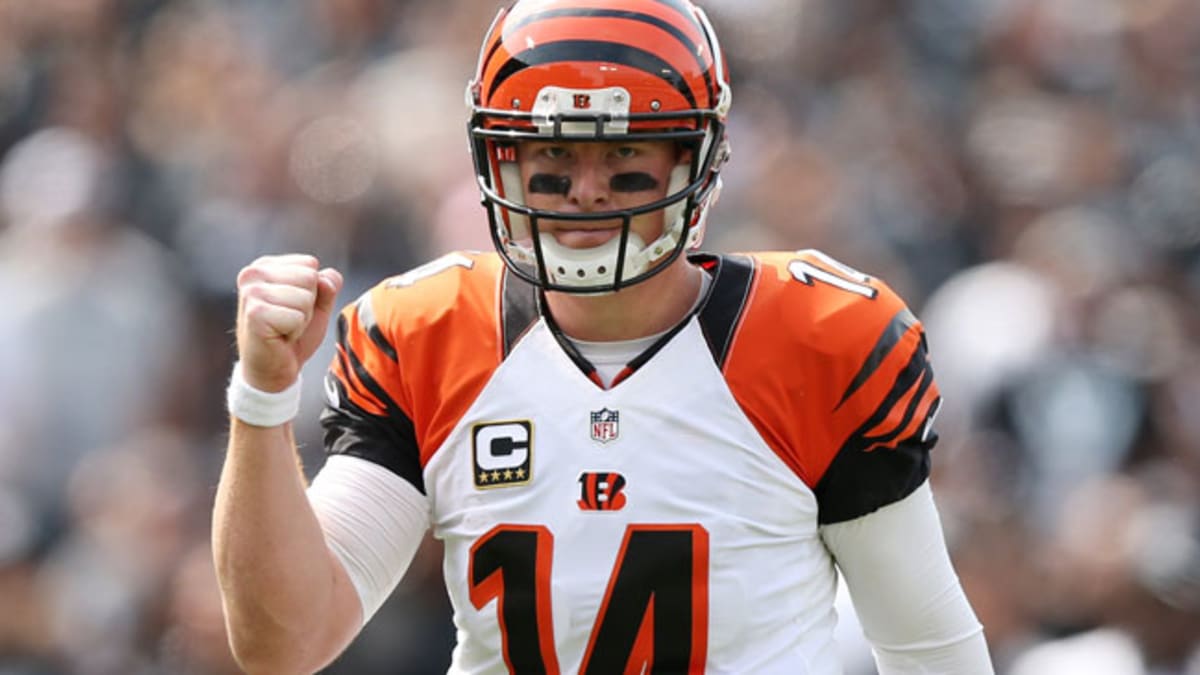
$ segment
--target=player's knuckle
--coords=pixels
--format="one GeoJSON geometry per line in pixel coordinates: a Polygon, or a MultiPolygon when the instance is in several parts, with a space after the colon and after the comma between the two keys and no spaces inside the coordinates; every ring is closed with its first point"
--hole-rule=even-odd
{"type": "Polygon", "coordinates": [[[303,310],[308,304],[312,302],[312,293],[306,288],[293,285],[280,285],[270,289],[269,295],[273,302],[284,307],[303,310]]]}
{"type": "Polygon", "coordinates": [[[284,309],[264,298],[250,298],[245,304],[244,314],[247,321],[254,323],[269,323],[278,319],[283,312],[284,309]]]}
{"type": "Polygon", "coordinates": [[[243,285],[241,289],[241,295],[246,302],[261,302],[267,300],[270,295],[269,285],[260,280],[252,280],[243,285]]]}
{"type": "Polygon", "coordinates": [[[298,267],[296,270],[296,280],[298,285],[302,288],[308,290],[316,289],[319,281],[319,274],[317,270],[309,267],[298,267]]]}
{"type": "Polygon", "coordinates": [[[243,310],[243,315],[245,319],[251,322],[255,322],[261,320],[264,314],[271,308],[259,298],[248,297],[244,303],[243,310]]]}
{"type": "Polygon", "coordinates": [[[263,279],[265,274],[263,267],[255,262],[242,268],[237,275],[237,283],[239,288],[241,288],[263,279]]]}

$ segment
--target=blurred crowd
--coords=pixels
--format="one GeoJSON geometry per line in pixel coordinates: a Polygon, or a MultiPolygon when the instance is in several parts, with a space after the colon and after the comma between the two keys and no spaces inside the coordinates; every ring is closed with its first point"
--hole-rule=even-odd
{"type": "MultiPolygon", "coordinates": [[[[932,477],[956,566],[986,630],[998,673],[1016,675],[1199,675],[1200,649],[1200,3],[1194,0],[708,0],[705,4],[724,42],[734,79],[733,155],[705,247],[719,251],[816,248],[892,283],[925,322],[945,401],[932,477]]],[[[490,248],[466,145],[463,91],[481,39],[501,0],[0,0],[0,631],[0,675],[236,673],[225,643],[208,542],[209,515],[226,432],[223,391],[233,359],[234,281],[238,268],[264,252],[304,251],[345,272],[345,303],[376,281],[455,248],[490,248]]],[[[453,641],[436,542],[429,540],[393,598],[329,673],[444,673],[453,641]]],[[[309,366],[299,435],[306,472],[320,467],[320,379],[331,352],[328,343],[309,366]]],[[[874,673],[849,607],[843,604],[848,675],[874,673]]]]}

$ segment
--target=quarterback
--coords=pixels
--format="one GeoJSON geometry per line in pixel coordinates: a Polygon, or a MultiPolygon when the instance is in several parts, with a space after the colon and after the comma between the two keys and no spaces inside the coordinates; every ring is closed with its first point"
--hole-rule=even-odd
{"type": "Polygon", "coordinates": [[[337,657],[400,581],[426,531],[444,542],[444,573],[457,631],[452,673],[841,673],[834,636],[837,572],[843,574],[881,673],[991,674],[984,634],[952,569],[928,481],[939,399],[920,322],[885,284],[815,251],[714,255],[698,250],[730,149],[725,126],[733,97],[717,37],[703,11],[686,0],[522,0],[500,12],[484,40],[470,85],[469,140],[495,252],[450,254],[388,280],[336,311],[340,273],[301,253],[260,258],[239,273],[238,361],[227,393],[232,432],[216,501],[213,540],[231,645],[249,673],[312,673],[337,657]],[[299,371],[334,322],[338,347],[326,378],[325,463],[310,487],[298,471],[290,422],[297,410],[299,371]]]}

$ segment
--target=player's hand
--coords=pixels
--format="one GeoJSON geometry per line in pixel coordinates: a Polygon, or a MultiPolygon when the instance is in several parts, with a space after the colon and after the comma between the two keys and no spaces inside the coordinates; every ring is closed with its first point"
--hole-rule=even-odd
{"type": "Polygon", "coordinates": [[[236,332],[239,357],[246,382],[257,389],[270,392],[282,391],[295,382],[303,365],[314,353],[324,338],[337,294],[342,287],[343,277],[333,268],[321,269],[316,257],[300,254],[262,256],[242,269],[237,278],[239,300],[236,332]]]}

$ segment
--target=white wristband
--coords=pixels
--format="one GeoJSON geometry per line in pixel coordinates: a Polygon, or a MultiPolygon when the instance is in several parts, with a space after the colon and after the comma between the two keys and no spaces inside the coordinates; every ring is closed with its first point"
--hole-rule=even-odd
{"type": "Polygon", "coordinates": [[[290,421],[298,414],[301,400],[301,378],[298,376],[296,381],[286,389],[276,393],[259,390],[245,381],[242,366],[239,362],[235,364],[227,390],[227,408],[231,415],[248,424],[261,427],[274,427],[290,421]]]}

